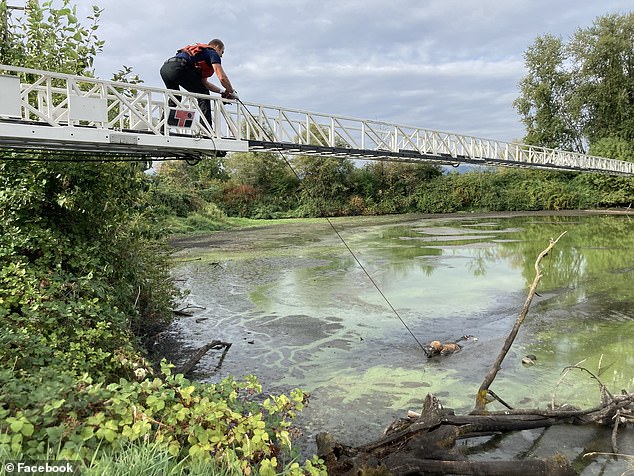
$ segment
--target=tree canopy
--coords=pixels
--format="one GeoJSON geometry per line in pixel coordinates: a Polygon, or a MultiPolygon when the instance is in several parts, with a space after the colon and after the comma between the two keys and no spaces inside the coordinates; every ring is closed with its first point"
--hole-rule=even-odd
{"type": "Polygon", "coordinates": [[[514,103],[526,127],[525,142],[529,144],[593,153],[623,160],[633,160],[634,124],[634,11],[626,14],[611,14],[597,18],[590,27],[578,29],[568,42],[549,34],[538,37],[525,53],[526,76],[520,81],[520,95],[514,103]]]}
{"type": "Polygon", "coordinates": [[[27,0],[25,10],[13,11],[9,9],[6,0],[0,0],[0,18],[3,24],[0,46],[0,63],[43,70],[51,70],[69,74],[90,75],[95,56],[102,50],[104,42],[96,36],[99,18],[102,11],[99,7],[93,5],[93,14],[87,17],[88,23],[85,27],[77,17],[77,7],[68,0],[61,0],[61,6],[56,7],[49,0],[40,5],[38,0],[27,0]]]}

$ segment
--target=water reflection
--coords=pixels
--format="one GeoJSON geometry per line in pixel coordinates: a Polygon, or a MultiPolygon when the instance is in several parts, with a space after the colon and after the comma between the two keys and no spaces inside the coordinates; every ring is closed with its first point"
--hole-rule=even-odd
{"type": "MultiPolygon", "coordinates": [[[[522,307],[535,273],[535,260],[551,239],[568,232],[544,261],[544,276],[528,317],[493,387],[506,402],[525,407],[546,406],[552,401],[555,387],[557,404],[595,405],[598,401],[597,384],[577,371],[557,386],[562,368],[581,362],[615,392],[634,389],[634,253],[633,222],[626,216],[531,217],[422,219],[399,224],[360,219],[334,220],[335,225],[379,288],[420,341],[451,340],[465,334],[477,335],[478,342],[466,344],[462,352],[444,359],[428,359],[334,233],[310,228],[274,246],[230,252],[215,248],[182,251],[178,254],[203,259],[181,263],[174,271],[191,291],[190,302],[206,309],[175,324],[171,334],[190,350],[217,338],[234,343],[219,372],[212,371],[216,363],[212,354],[198,365],[196,378],[213,381],[228,374],[239,376],[254,372],[271,392],[298,386],[312,392],[311,404],[301,418],[308,440],[313,432],[327,430],[353,445],[375,438],[390,420],[411,408],[417,410],[428,391],[438,394],[446,405],[465,412],[472,408],[476,391],[522,307]],[[528,353],[538,355],[537,365],[528,368],[521,365],[521,358],[528,353]],[[221,260],[222,267],[208,265],[221,260]]],[[[172,354],[173,361],[186,358],[172,354]]]]}

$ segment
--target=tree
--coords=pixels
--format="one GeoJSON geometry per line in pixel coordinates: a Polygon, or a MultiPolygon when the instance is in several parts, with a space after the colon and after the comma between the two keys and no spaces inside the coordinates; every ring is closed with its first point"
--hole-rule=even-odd
{"type": "Polygon", "coordinates": [[[301,184],[302,203],[314,206],[318,214],[329,214],[328,208],[346,201],[348,191],[350,190],[352,173],[354,166],[351,160],[329,157],[309,156],[298,156],[293,160],[293,164],[302,180],[301,184]]]}
{"type": "MultiPolygon", "coordinates": [[[[525,62],[528,73],[520,83],[520,95],[514,103],[527,129],[525,141],[530,144],[585,152],[593,145],[609,137],[631,143],[634,139],[634,12],[622,15],[615,14],[597,18],[591,27],[578,30],[568,43],[549,35],[538,37],[525,53],[525,62]]],[[[611,149],[602,146],[601,150],[611,149]]]]}
{"type": "Polygon", "coordinates": [[[226,168],[234,182],[255,187],[260,193],[285,195],[294,193],[298,189],[299,181],[284,159],[279,154],[271,152],[262,152],[258,153],[248,152],[243,153],[233,153],[228,156],[225,162],[226,168]]]}
{"type": "Polygon", "coordinates": [[[613,137],[631,142],[634,141],[634,12],[624,15],[609,15],[598,18],[590,28],[578,31],[569,47],[575,66],[573,72],[579,79],[578,94],[581,99],[582,111],[586,119],[584,123],[584,134],[590,144],[607,137],[613,137]]]}
{"type": "Polygon", "coordinates": [[[75,5],[71,5],[70,0],[61,0],[61,8],[55,8],[52,1],[47,1],[40,7],[38,0],[28,0],[23,14],[18,14],[14,18],[7,6],[7,0],[0,0],[0,17],[4,19],[6,29],[1,36],[2,44],[0,48],[0,64],[5,64],[44,70],[50,70],[69,74],[90,75],[95,55],[102,50],[104,42],[96,36],[99,18],[102,10],[93,5],[93,14],[88,16],[89,26],[83,26],[78,19],[75,5]]]}
{"type": "Polygon", "coordinates": [[[564,46],[561,40],[548,34],[538,38],[532,46],[525,53],[526,66],[529,72],[520,84],[521,96],[515,101],[515,105],[521,116],[527,130],[525,140],[526,144],[555,148],[563,148],[582,151],[582,142],[575,114],[571,110],[573,91],[574,93],[573,76],[563,68],[567,58],[564,46]]]}

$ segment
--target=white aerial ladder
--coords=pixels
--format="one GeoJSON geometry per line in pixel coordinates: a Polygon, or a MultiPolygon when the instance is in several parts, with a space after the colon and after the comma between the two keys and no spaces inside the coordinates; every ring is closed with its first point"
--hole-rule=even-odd
{"type": "Polygon", "coordinates": [[[576,153],[376,121],[324,114],[246,102],[134,84],[0,65],[0,149],[11,150],[73,151],[97,155],[124,155],[153,157],[200,158],[225,152],[270,151],[358,159],[458,165],[462,163],[481,165],[499,165],[634,175],[634,163],[576,153]],[[211,101],[212,121],[208,124],[198,105],[199,98],[211,101]]]}

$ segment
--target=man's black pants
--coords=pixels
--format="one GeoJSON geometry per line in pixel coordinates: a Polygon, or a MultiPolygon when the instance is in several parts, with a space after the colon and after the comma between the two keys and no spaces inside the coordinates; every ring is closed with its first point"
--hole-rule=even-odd
{"type": "MultiPolygon", "coordinates": [[[[166,87],[173,90],[178,90],[182,87],[189,92],[209,95],[209,91],[202,82],[202,78],[200,72],[184,59],[178,58],[169,58],[163,65],[160,70],[160,74],[166,87]]],[[[208,121],[212,126],[210,100],[198,99],[198,104],[201,111],[208,121]]]]}

